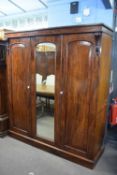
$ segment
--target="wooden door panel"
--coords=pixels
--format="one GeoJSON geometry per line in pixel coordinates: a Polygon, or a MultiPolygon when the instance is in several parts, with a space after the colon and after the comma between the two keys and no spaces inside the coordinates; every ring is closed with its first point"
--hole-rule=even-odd
{"type": "Polygon", "coordinates": [[[30,74],[30,56],[31,54],[29,48],[29,39],[22,39],[18,40],[13,40],[11,44],[10,54],[11,64],[11,74],[12,80],[11,79],[12,94],[12,109],[13,127],[14,127],[22,132],[27,133],[30,129],[30,122],[29,124],[30,118],[30,108],[29,104],[30,92],[30,82],[29,84],[30,77],[29,72],[30,74]]]}
{"type": "Polygon", "coordinates": [[[66,68],[66,81],[65,79],[66,85],[64,90],[65,92],[66,101],[65,116],[65,127],[64,134],[65,139],[64,143],[65,147],[72,150],[73,151],[77,151],[79,150],[83,152],[87,152],[88,126],[89,105],[89,101],[91,100],[89,97],[90,91],[91,77],[91,73],[90,69],[91,65],[93,45],[92,41],[90,41],[90,37],[85,36],[71,35],[70,37],[66,36],[64,39],[64,45],[66,46],[65,50],[66,68]]]}

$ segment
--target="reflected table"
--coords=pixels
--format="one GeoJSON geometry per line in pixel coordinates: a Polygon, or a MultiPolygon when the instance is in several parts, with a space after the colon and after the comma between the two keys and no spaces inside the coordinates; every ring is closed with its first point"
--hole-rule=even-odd
{"type": "MultiPolygon", "coordinates": [[[[40,97],[40,104],[42,108],[42,112],[41,116],[43,114],[44,110],[44,105],[46,107],[46,111],[49,110],[50,112],[50,100],[54,100],[55,88],[55,86],[49,85],[43,85],[37,84],[36,87],[36,96],[39,97],[40,97]],[[42,99],[45,98],[45,101],[42,99]]],[[[38,105],[37,106],[38,108],[38,105]]]]}
{"type": "Polygon", "coordinates": [[[45,97],[54,99],[55,90],[55,86],[49,85],[43,85],[37,84],[36,87],[36,95],[41,97],[45,97]]]}

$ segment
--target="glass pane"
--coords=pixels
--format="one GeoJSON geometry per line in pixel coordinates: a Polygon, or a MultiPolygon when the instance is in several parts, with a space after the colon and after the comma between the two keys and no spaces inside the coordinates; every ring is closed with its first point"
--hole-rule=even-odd
{"type": "Polygon", "coordinates": [[[41,43],[36,46],[36,122],[36,133],[38,137],[42,138],[47,140],[54,141],[54,107],[55,99],[54,101],[55,87],[55,66],[56,52],[56,48],[55,44],[51,43],[41,43]]]}

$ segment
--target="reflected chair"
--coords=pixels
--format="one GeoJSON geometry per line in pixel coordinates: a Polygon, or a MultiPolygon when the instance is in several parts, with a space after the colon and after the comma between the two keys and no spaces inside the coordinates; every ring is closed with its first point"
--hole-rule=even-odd
{"type": "Polygon", "coordinates": [[[41,75],[37,73],[36,74],[36,84],[37,84],[41,85],[42,83],[42,75],[41,75]]]}
{"type": "Polygon", "coordinates": [[[51,74],[52,75],[48,75],[46,81],[46,85],[55,86],[55,75],[51,74]]]}
{"type": "MultiPolygon", "coordinates": [[[[41,85],[42,81],[42,75],[41,75],[37,73],[36,74],[36,86],[41,85]]],[[[40,103],[40,98],[37,94],[36,96],[36,107],[39,107],[40,103]]],[[[36,88],[37,90],[37,87],[36,88]]]]}
{"type": "MultiPolygon", "coordinates": [[[[42,96],[36,95],[36,106],[37,108],[41,106],[41,108],[42,114],[44,111],[44,106],[45,104],[41,97],[42,96]]],[[[41,85],[42,85],[42,75],[41,75],[37,73],[36,74],[36,86],[41,85]]]]}
{"type": "MultiPolygon", "coordinates": [[[[52,75],[48,75],[46,81],[46,86],[55,86],[55,75],[51,74],[52,75]]],[[[51,110],[50,106],[51,108],[53,104],[52,105],[53,98],[49,97],[51,98],[47,98],[47,105],[50,111],[51,111],[50,108],[51,110]]]]}

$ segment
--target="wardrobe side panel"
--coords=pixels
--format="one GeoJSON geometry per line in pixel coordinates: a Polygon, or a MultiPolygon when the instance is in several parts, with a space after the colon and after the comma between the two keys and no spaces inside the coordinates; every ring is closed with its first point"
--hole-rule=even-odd
{"type": "Polygon", "coordinates": [[[109,82],[110,78],[111,60],[111,56],[112,40],[111,36],[107,35],[108,34],[103,34],[101,43],[102,51],[100,57],[100,62],[99,79],[98,95],[97,102],[97,110],[96,119],[95,136],[95,152],[96,154],[103,145],[104,138],[106,126],[106,122],[108,118],[107,117],[107,107],[109,91],[109,82]]]}

